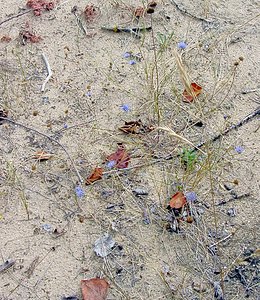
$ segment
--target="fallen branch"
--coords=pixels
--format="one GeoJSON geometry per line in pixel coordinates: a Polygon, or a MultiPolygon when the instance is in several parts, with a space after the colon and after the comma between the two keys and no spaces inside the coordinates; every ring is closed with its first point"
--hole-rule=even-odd
{"type": "Polygon", "coordinates": [[[0,120],[4,120],[8,122],[21,127],[25,129],[36,133],[42,136],[43,136],[48,139],[52,142],[53,142],[60,146],[66,154],[71,162],[72,165],[79,180],[81,184],[82,182],[83,184],[83,180],[78,171],[75,165],[73,160],[67,150],[60,142],[49,136],[44,133],[41,132],[33,128],[31,128],[25,125],[18,122],[12,120],[8,118],[0,118],[0,120]]]}
{"type": "Polygon", "coordinates": [[[46,66],[46,67],[48,74],[48,75],[44,81],[42,85],[41,92],[44,92],[45,88],[45,87],[47,83],[51,77],[52,76],[52,72],[48,61],[44,53],[43,52],[42,57],[43,59],[46,66]]]}
{"type": "Polygon", "coordinates": [[[208,140],[200,143],[190,151],[194,152],[196,151],[203,146],[208,143],[214,142],[224,136],[228,134],[230,131],[235,130],[247,123],[254,118],[259,115],[260,115],[260,105],[258,108],[249,114],[236,124],[233,125],[226,129],[224,132],[220,133],[208,140]]]}

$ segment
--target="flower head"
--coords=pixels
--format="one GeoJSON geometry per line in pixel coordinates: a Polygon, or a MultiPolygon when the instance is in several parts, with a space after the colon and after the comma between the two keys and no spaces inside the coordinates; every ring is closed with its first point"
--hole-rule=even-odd
{"type": "Polygon", "coordinates": [[[130,108],[129,104],[122,104],[120,107],[123,111],[128,112],[130,111],[130,108]]]}
{"type": "Polygon", "coordinates": [[[186,49],[187,45],[185,42],[181,41],[182,42],[179,42],[177,46],[178,46],[178,48],[183,50],[186,49]]]}
{"type": "Polygon", "coordinates": [[[80,198],[84,197],[85,193],[83,189],[82,190],[81,186],[77,186],[75,189],[76,196],[79,198],[80,198]]]}
{"type": "Polygon", "coordinates": [[[110,161],[106,164],[107,168],[111,169],[116,165],[116,161],[115,160],[111,160],[113,161],[110,161]]]}
{"type": "Polygon", "coordinates": [[[67,129],[68,128],[68,124],[65,123],[63,126],[64,129],[67,129]]]}
{"type": "Polygon", "coordinates": [[[123,55],[124,58],[130,58],[132,54],[130,53],[132,52],[125,52],[123,55]]]}
{"type": "Polygon", "coordinates": [[[241,146],[237,146],[233,149],[239,154],[241,154],[244,150],[245,149],[241,146]]]}
{"type": "Polygon", "coordinates": [[[136,61],[134,60],[130,60],[129,63],[131,65],[135,65],[136,63],[136,61]]]}
{"type": "Polygon", "coordinates": [[[186,192],[185,195],[187,201],[190,202],[195,202],[197,199],[197,194],[195,192],[191,191],[192,192],[186,192]]]}
{"type": "Polygon", "coordinates": [[[86,92],[86,96],[91,97],[92,94],[90,90],[89,90],[86,92]]]}

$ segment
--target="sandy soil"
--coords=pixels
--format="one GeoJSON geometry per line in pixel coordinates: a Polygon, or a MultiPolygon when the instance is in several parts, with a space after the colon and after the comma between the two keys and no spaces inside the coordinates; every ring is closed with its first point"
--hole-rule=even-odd
{"type": "Polygon", "coordinates": [[[36,16],[30,11],[18,17],[9,18],[26,11],[26,1],[0,1],[0,109],[7,111],[10,121],[3,121],[0,130],[0,235],[1,265],[10,259],[16,263],[0,272],[0,299],[16,300],[21,299],[82,299],[80,284],[82,278],[104,277],[110,284],[108,299],[259,299],[259,270],[259,241],[257,235],[259,228],[259,115],[214,142],[208,143],[195,152],[197,160],[191,169],[185,167],[179,155],[184,147],[188,148],[210,139],[244,118],[259,107],[260,97],[260,41],[259,2],[252,0],[209,1],[165,0],[158,1],[153,15],[146,14],[137,21],[134,16],[135,7],[147,7],[146,1],[92,1],[95,8],[94,16],[87,21],[83,13],[88,1],[61,1],[51,10],[36,16]],[[177,231],[172,212],[167,209],[170,198],[179,190],[196,193],[198,199],[190,205],[194,214],[192,224],[186,221],[184,212],[177,231]],[[184,86],[175,56],[182,58],[183,66],[191,81],[198,83],[204,91],[191,103],[182,102],[184,86]],[[105,163],[106,157],[117,150],[117,143],[123,143],[131,157],[128,170],[110,170],[105,163]],[[115,242],[110,254],[103,258],[96,255],[93,248],[96,240],[108,233],[115,242]],[[126,134],[117,129],[127,121],[139,120],[156,130],[139,134],[126,134]],[[142,31],[140,40],[129,33],[101,30],[102,26],[115,27],[152,27],[152,31],[142,31]],[[103,167],[106,173],[101,180],[92,185],[80,184],[78,173],[84,182],[96,166],[103,167]],[[42,92],[42,85],[47,75],[43,54],[47,59],[53,74],[42,92]],[[38,150],[52,155],[50,159],[41,162],[34,157],[38,150]],[[29,32],[43,38],[36,43],[30,42],[29,32]],[[80,185],[84,192],[84,197],[78,197],[74,189],[80,185]],[[157,127],[166,127],[178,134],[179,138],[163,130],[157,127]],[[133,189],[143,189],[148,194],[137,196],[133,189]],[[181,51],[177,44],[183,40],[188,46],[181,51]],[[125,52],[132,52],[132,57],[125,58],[125,52]],[[193,124],[202,121],[202,128],[193,124]],[[222,205],[216,205],[221,201],[228,201],[222,205]],[[163,159],[170,154],[172,159],[163,159]],[[77,10],[71,11],[76,4],[77,10]]]}

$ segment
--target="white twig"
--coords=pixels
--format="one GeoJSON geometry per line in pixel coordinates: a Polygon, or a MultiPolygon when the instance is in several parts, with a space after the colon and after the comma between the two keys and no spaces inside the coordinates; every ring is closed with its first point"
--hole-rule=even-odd
{"type": "Polygon", "coordinates": [[[45,88],[45,87],[47,83],[51,77],[52,76],[52,72],[48,61],[44,53],[42,53],[42,57],[46,66],[46,67],[48,74],[48,75],[44,81],[42,85],[41,91],[44,92],[45,88]]]}

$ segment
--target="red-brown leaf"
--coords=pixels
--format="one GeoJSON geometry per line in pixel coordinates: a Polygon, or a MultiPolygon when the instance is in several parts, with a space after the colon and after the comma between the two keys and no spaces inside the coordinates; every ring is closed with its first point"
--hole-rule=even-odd
{"type": "Polygon", "coordinates": [[[120,169],[127,168],[128,164],[129,164],[130,158],[129,154],[127,153],[124,145],[120,143],[118,144],[118,148],[116,152],[112,154],[107,157],[107,161],[112,162],[110,161],[114,161],[115,163],[115,168],[120,169]]]}
{"type": "Polygon", "coordinates": [[[169,203],[170,207],[172,208],[179,209],[183,207],[186,203],[186,198],[182,192],[178,192],[174,194],[171,199],[169,203]]]}
{"type": "Polygon", "coordinates": [[[94,182],[98,180],[102,179],[103,172],[103,168],[96,167],[93,171],[91,175],[86,179],[86,185],[92,184],[94,182]]]}
{"type": "Polygon", "coordinates": [[[107,298],[108,290],[109,285],[105,279],[96,278],[92,278],[87,280],[88,279],[81,280],[81,287],[83,298],[83,300],[104,300],[107,298]]]}
{"type": "Polygon", "coordinates": [[[202,90],[202,87],[201,87],[195,83],[191,83],[190,90],[188,91],[185,89],[183,93],[183,97],[184,97],[183,101],[186,102],[191,103],[194,99],[196,97],[201,94],[202,90]]]}

